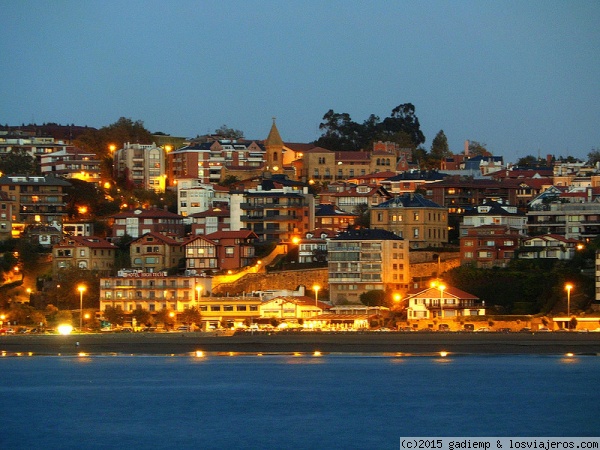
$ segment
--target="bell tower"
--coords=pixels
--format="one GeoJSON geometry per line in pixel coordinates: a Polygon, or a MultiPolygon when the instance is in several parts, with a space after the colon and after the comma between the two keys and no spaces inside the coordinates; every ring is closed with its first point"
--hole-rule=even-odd
{"type": "Polygon", "coordinates": [[[283,141],[280,135],[275,122],[276,118],[273,116],[273,123],[267,138],[264,142],[266,153],[266,165],[265,170],[273,173],[282,172],[283,156],[283,141]]]}

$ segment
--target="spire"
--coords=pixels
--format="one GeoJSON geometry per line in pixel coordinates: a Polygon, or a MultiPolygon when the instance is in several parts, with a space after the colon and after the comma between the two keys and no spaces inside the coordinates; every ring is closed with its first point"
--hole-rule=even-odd
{"type": "Polygon", "coordinates": [[[273,123],[271,129],[267,138],[264,143],[266,147],[283,147],[283,141],[280,135],[275,122],[277,118],[273,117],[273,123]]]}

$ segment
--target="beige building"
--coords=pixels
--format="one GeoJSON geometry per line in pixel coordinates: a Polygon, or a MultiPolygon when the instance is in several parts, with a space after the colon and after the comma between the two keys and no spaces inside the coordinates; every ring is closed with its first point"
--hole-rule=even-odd
{"type": "Polygon", "coordinates": [[[335,305],[360,303],[360,295],[367,292],[377,290],[402,293],[408,290],[410,279],[410,267],[408,242],[387,230],[365,229],[347,231],[328,241],[328,259],[329,293],[331,302],[335,305]]]}
{"type": "Polygon", "coordinates": [[[182,240],[176,236],[171,236],[156,232],[150,232],[131,242],[130,247],[130,252],[131,268],[135,269],[139,269],[145,272],[157,272],[177,267],[181,258],[185,256],[182,244],[182,240]]]}
{"type": "Polygon", "coordinates": [[[165,150],[153,144],[147,145],[126,143],[123,148],[116,150],[114,154],[114,174],[117,179],[121,178],[125,179],[127,184],[140,189],[152,190],[156,192],[164,192],[166,187],[165,150]]]}
{"type": "Polygon", "coordinates": [[[408,241],[412,249],[432,247],[441,247],[448,242],[448,209],[437,204],[425,198],[419,194],[404,194],[370,208],[370,224],[372,229],[385,229],[408,241]]]}
{"type": "Polygon", "coordinates": [[[53,277],[59,279],[61,270],[69,268],[75,268],[98,271],[100,274],[109,275],[113,269],[117,247],[113,244],[105,239],[93,236],[66,236],[60,242],[53,246],[52,251],[53,277]]]}

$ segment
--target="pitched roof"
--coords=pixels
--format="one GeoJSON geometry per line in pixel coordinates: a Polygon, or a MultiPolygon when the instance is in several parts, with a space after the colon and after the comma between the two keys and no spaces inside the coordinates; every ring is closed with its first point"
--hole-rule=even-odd
{"type": "Polygon", "coordinates": [[[264,142],[265,147],[266,146],[283,147],[283,141],[280,135],[275,122],[275,119],[273,119],[273,123],[268,136],[264,142]]]}
{"type": "Polygon", "coordinates": [[[144,234],[138,238],[132,241],[132,243],[135,242],[142,240],[149,236],[150,236],[163,242],[168,245],[175,246],[179,246],[181,245],[181,241],[176,240],[169,236],[162,233],[152,231],[144,234]]]}
{"type": "Polygon", "coordinates": [[[117,249],[116,245],[110,242],[103,238],[95,236],[67,236],[62,241],[55,245],[60,247],[76,245],[81,246],[98,249],[117,249]],[[74,244],[69,243],[73,242],[74,244]]]}
{"type": "Polygon", "coordinates": [[[320,204],[315,206],[315,217],[332,216],[348,216],[355,217],[359,214],[350,213],[345,211],[341,209],[335,205],[329,204],[320,204]]]}
{"type": "Polygon", "coordinates": [[[205,235],[206,238],[215,241],[221,239],[232,239],[239,238],[243,239],[252,238],[252,237],[258,239],[258,237],[253,231],[249,230],[238,230],[236,231],[218,231],[205,235]]]}
{"type": "Polygon", "coordinates": [[[426,207],[431,208],[446,208],[424,197],[420,194],[409,194],[407,193],[393,198],[377,205],[373,208],[395,208],[399,207],[412,208],[422,208],[426,207]]]}

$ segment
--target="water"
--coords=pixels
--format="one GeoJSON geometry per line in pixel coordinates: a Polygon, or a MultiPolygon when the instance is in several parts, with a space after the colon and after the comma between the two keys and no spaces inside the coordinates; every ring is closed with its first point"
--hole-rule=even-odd
{"type": "Polygon", "coordinates": [[[140,448],[163,449],[398,449],[399,436],[598,436],[600,429],[600,412],[597,376],[600,372],[600,358],[593,356],[491,356],[405,357],[331,354],[320,356],[208,356],[204,358],[157,356],[17,357],[0,359],[1,449],[77,449],[140,448]]]}

